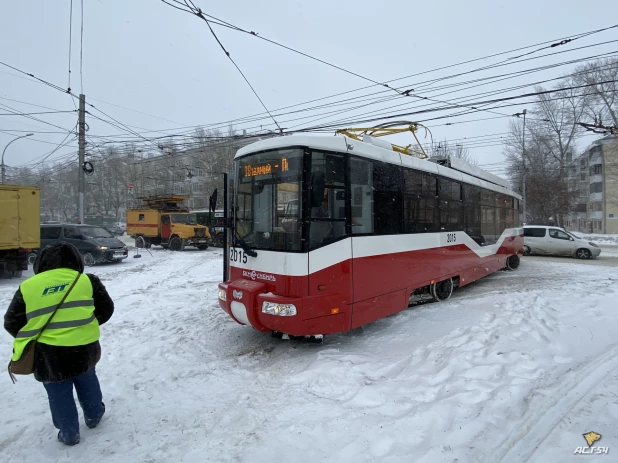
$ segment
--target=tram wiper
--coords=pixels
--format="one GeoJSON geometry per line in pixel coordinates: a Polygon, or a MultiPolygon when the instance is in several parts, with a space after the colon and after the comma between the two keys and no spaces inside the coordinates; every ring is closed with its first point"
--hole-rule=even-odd
{"type": "Polygon", "coordinates": [[[234,228],[234,234],[236,238],[236,240],[246,254],[251,257],[257,257],[257,252],[251,249],[247,243],[239,236],[236,230],[236,228],[234,228]]]}

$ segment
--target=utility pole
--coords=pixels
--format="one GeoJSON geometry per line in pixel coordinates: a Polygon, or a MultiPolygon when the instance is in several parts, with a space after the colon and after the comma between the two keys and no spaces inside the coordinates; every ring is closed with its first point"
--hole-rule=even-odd
{"type": "Polygon", "coordinates": [[[78,125],[78,152],[79,160],[78,164],[79,194],[78,205],[79,221],[82,225],[84,222],[84,206],[85,184],[85,171],[84,171],[85,155],[85,95],[80,93],[79,98],[78,125]]]}
{"type": "Polygon", "coordinates": [[[523,225],[525,224],[527,219],[526,212],[527,211],[526,206],[526,170],[525,147],[525,136],[526,114],[526,108],[523,111],[523,122],[522,145],[522,153],[523,167],[522,186],[523,208],[523,225]]]}

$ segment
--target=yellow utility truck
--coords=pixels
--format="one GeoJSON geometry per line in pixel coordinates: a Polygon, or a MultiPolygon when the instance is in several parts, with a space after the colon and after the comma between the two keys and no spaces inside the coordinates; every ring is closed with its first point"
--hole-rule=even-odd
{"type": "Polygon", "coordinates": [[[127,211],[127,234],[134,238],[136,247],[149,248],[154,244],[173,251],[182,251],[185,246],[194,246],[200,249],[206,249],[211,239],[208,227],[198,224],[196,215],[190,212],[183,204],[189,197],[185,195],[161,195],[141,198],[141,206],[127,211]]]}
{"type": "Polygon", "coordinates": [[[40,247],[40,191],[38,187],[22,186],[0,184],[0,277],[5,278],[17,277],[21,276],[22,270],[28,270],[28,254],[40,247]]]}

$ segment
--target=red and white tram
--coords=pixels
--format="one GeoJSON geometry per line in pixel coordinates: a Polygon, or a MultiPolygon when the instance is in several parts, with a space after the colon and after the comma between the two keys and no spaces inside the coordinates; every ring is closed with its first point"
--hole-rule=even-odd
{"type": "Polygon", "coordinates": [[[503,179],[456,159],[426,160],[393,151],[374,138],[366,137],[361,141],[344,137],[296,135],[263,140],[242,148],[235,157],[235,170],[233,244],[229,249],[229,279],[219,285],[219,304],[234,320],[263,332],[272,331],[297,336],[320,335],[347,331],[405,309],[418,294],[425,294],[437,300],[448,299],[455,287],[463,286],[503,268],[517,269],[523,248],[523,231],[520,227],[519,197],[503,179]]]}

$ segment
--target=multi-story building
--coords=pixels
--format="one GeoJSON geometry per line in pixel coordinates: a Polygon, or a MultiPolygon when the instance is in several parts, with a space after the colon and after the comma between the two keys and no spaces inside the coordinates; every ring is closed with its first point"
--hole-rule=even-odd
{"type": "Polygon", "coordinates": [[[575,212],[570,215],[566,223],[568,229],[585,233],[618,234],[618,136],[607,136],[592,143],[575,162],[577,167],[577,173],[571,184],[577,193],[575,212]]]}

